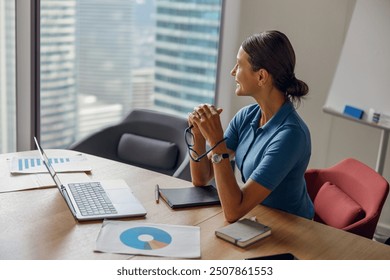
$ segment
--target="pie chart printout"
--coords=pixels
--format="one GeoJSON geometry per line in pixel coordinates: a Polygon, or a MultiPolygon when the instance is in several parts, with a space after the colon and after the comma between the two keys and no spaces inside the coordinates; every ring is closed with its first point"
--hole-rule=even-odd
{"type": "Polygon", "coordinates": [[[174,258],[200,258],[201,254],[200,241],[200,227],[194,226],[190,226],[148,223],[129,221],[104,220],[96,242],[96,246],[95,250],[101,252],[125,254],[137,255],[160,256],[174,258]]]}
{"type": "Polygon", "coordinates": [[[139,227],[136,227],[128,229],[124,231],[120,234],[120,241],[127,246],[137,249],[142,250],[155,250],[163,248],[167,246],[172,242],[172,238],[170,234],[163,230],[155,227],[150,227],[143,226],[139,227]]]}

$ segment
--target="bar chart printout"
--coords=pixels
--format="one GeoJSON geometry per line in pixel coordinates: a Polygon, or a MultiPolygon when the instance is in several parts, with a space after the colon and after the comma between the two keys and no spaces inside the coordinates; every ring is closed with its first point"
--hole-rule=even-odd
{"type": "MultiPolygon", "coordinates": [[[[24,171],[28,171],[29,169],[33,169],[39,167],[43,164],[40,158],[19,158],[18,161],[18,171],[22,172],[24,171]]],[[[51,165],[54,163],[61,163],[70,162],[70,159],[68,158],[49,158],[49,165],[51,165]]]]}
{"type": "MultiPolygon", "coordinates": [[[[88,166],[86,157],[80,154],[80,155],[67,156],[63,157],[49,157],[49,163],[55,170],[59,172],[84,171],[88,171],[91,169],[88,166]]],[[[26,157],[12,157],[10,165],[10,173],[41,173],[47,171],[44,164],[39,156],[28,156],[26,157]]]]}

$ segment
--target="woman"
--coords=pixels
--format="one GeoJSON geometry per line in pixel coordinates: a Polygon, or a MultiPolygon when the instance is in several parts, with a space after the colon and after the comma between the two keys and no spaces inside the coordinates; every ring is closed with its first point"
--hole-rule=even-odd
{"type": "Polygon", "coordinates": [[[279,31],[267,31],[249,37],[242,43],[237,55],[237,63],[231,71],[237,85],[235,93],[239,96],[251,96],[257,102],[241,109],[231,121],[224,134],[219,115],[223,111],[211,105],[203,104],[196,107],[189,117],[193,139],[191,169],[192,181],[195,186],[206,185],[214,176],[226,220],[230,222],[234,222],[249,212],[259,203],[310,219],[314,216],[313,205],[307,193],[304,176],[311,154],[311,142],[308,128],[295,110],[293,103],[299,103],[301,98],[308,93],[308,86],[302,81],[297,79],[294,74],[295,62],[295,53],[287,37],[279,31]],[[240,189],[230,164],[229,158],[235,157],[236,163],[241,172],[243,185],[240,189]],[[197,156],[206,152],[206,141],[213,148],[207,156],[197,161],[197,156]]]}

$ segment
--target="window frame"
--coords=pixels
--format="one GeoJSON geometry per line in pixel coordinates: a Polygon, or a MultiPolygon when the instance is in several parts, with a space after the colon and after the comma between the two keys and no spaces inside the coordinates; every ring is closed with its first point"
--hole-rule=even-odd
{"type": "Polygon", "coordinates": [[[40,28],[39,22],[40,18],[40,0],[15,0],[15,12],[16,40],[15,44],[16,48],[16,143],[16,150],[21,151],[34,149],[33,135],[39,137],[40,133],[40,112],[39,108],[40,102],[40,67],[39,63],[40,59],[40,40],[39,36],[40,28]]]}

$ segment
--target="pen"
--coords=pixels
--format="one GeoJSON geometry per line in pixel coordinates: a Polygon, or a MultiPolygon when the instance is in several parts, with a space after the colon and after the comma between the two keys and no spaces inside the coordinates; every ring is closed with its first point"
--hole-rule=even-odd
{"type": "Polygon", "coordinates": [[[156,203],[159,203],[159,186],[160,185],[156,184],[155,189],[155,199],[156,203]]]}

